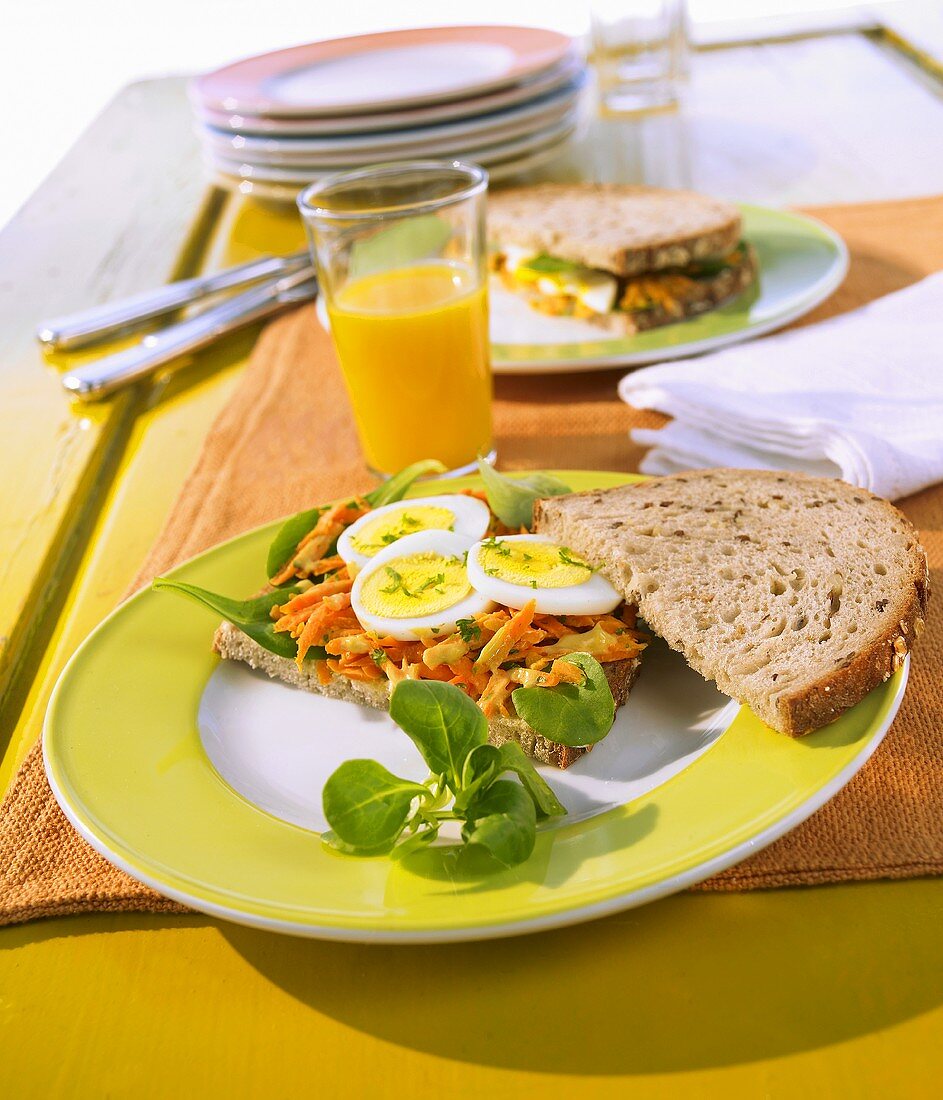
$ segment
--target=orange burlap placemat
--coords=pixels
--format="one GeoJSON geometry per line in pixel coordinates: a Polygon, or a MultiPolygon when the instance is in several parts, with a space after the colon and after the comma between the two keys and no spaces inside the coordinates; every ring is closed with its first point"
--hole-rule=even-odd
{"type": "MultiPolygon", "coordinates": [[[[135,587],[224,538],[317,501],[370,486],[371,479],[362,464],[336,362],[328,341],[308,306],[272,323],[261,336],[239,389],[216,422],[162,534],[142,568],[135,587]]],[[[934,611],[914,658],[910,686],[897,720],[871,761],[848,786],[804,824],[749,860],[701,885],[698,889],[730,890],[936,874],[943,868],[943,617],[934,611]]],[[[107,863],[79,838],[58,809],[47,783],[38,746],[28,755],[0,811],[0,924],[94,910],[185,911],[107,863]]],[[[617,371],[570,376],[497,379],[495,409],[496,439],[503,466],[634,470],[641,454],[626,437],[630,426],[660,426],[664,418],[628,408],[616,398],[617,371]]],[[[943,268],[943,198],[815,210],[848,240],[853,259],[847,283],[805,323],[847,310],[943,268]]],[[[943,571],[943,489],[941,485],[901,503],[922,534],[938,591],[943,571]]]]}

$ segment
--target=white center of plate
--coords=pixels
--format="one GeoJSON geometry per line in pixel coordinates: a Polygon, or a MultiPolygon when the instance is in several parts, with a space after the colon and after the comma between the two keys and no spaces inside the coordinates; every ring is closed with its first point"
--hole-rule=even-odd
{"type": "MultiPolygon", "coordinates": [[[[204,749],[220,776],[249,802],[283,820],[319,832],[327,828],[321,806],[321,791],[328,777],[345,759],[375,758],[396,775],[419,781],[429,774],[417,750],[385,713],[342,701],[323,698],[283,685],[241,664],[223,661],[211,676],[199,705],[198,724],[204,749]]],[[[716,691],[661,642],[654,642],[645,652],[639,679],[607,738],[565,771],[543,766],[539,769],[568,811],[568,823],[590,817],[626,803],[658,787],[690,765],[719,739],[735,717],[737,705],[716,691]]]]}
{"type": "Polygon", "coordinates": [[[271,77],[263,83],[266,96],[286,104],[322,109],[330,106],[367,104],[456,92],[499,79],[510,69],[515,59],[514,51],[504,46],[484,43],[451,43],[444,42],[399,47],[354,54],[313,63],[271,77]]]}

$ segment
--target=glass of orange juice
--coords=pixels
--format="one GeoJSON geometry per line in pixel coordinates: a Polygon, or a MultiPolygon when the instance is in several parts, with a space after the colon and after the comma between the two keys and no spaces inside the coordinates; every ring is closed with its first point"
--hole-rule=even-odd
{"type": "Polygon", "coordinates": [[[419,161],[387,164],[336,174],[309,186],[297,199],[318,270],[320,285],[367,465],[380,474],[389,474],[420,458],[437,458],[450,470],[460,469],[491,450],[492,434],[491,410],[492,386],[489,350],[485,226],[486,171],[476,165],[453,162],[419,161]]]}

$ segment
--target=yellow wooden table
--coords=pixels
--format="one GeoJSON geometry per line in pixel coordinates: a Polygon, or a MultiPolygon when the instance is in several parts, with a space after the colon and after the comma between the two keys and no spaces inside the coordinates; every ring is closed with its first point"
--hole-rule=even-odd
{"type": "MultiPolygon", "coordinates": [[[[318,1096],[547,1096],[936,1096],[943,1076],[943,881],[917,881],[727,895],[683,895],[592,924],[515,940],[433,948],[352,946],[293,940],[197,917],[98,916],[42,922],[0,931],[0,1095],[13,1097],[318,1096]]],[[[119,600],[155,537],[212,420],[235,383],[255,334],[248,332],[218,345],[169,379],[143,385],[99,407],[71,407],[58,386],[59,363],[44,361],[31,336],[39,319],[263,252],[298,247],[301,232],[293,217],[208,190],[200,177],[181,80],[137,84],[121,94],[0,238],[0,712],[3,787],[39,732],[51,685],[77,643],[119,600]]],[[[706,51],[696,56],[688,105],[682,115],[598,126],[555,172],[691,186],[744,200],[777,203],[890,198],[938,190],[943,174],[943,106],[930,78],[877,37],[844,35],[706,51]]]]}

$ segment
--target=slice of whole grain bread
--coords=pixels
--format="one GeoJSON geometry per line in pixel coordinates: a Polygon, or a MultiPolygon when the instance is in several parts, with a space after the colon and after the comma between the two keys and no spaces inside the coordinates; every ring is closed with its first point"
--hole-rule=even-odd
{"type": "Polygon", "coordinates": [[[741,215],[734,205],[695,192],[618,184],[546,184],[501,190],[488,197],[488,238],[498,245],[514,245],[625,276],[629,276],[687,264],[694,260],[723,255],[741,240],[741,215]]]}
{"type": "MultiPolygon", "coordinates": [[[[223,658],[243,662],[275,679],[309,692],[385,710],[389,708],[391,685],[389,681],[357,682],[336,675],[326,684],[321,684],[312,666],[299,669],[295,661],[274,654],[260,646],[228,621],[217,629],[212,648],[223,658]]],[[[535,731],[520,718],[496,716],[489,719],[489,740],[496,746],[508,741],[517,741],[526,753],[542,763],[565,769],[587,752],[591,747],[571,747],[550,741],[535,731]]],[[[640,659],[603,664],[617,707],[624,704],[639,671],[640,659]]]]}
{"type": "Polygon", "coordinates": [[[764,471],[717,469],[657,478],[605,491],[578,493],[536,502],[535,527],[594,563],[638,609],[650,627],[685,656],[690,665],[779,731],[796,736],[828,723],[893,674],[924,625],[929,591],[927,560],[914,528],[892,504],[841,481],[764,471]]]}

